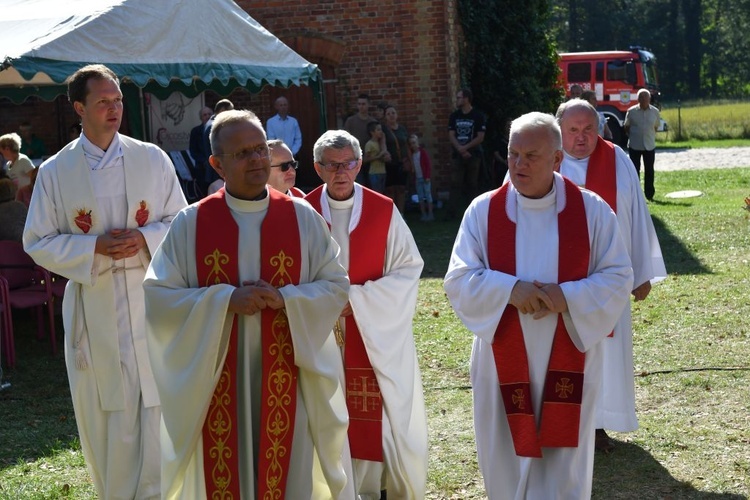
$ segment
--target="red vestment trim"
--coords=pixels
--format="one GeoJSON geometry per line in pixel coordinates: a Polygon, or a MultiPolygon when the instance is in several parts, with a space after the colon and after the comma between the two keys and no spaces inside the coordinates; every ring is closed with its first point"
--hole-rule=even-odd
{"type": "MultiPolygon", "coordinates": [[[[258,498],[284,498],[289,469],[296,411],[297,371],[288,322],[284,311],[267,308],[261,312],[262,359],[261,430],[258,459],[258,498]]],[[[207,498],[240,498],[240,484],[237,403],[237,318],[235,314],[226,358],[220,379],[215,390],[203,428],[204,468],[207,498]]],[[[225,282],[239,286],[239,230],[225,201],[225,192],[223,188],[217,193],[202,200],[199,204],[196,232],[196,260],[199,282],[202,287],[225,282]]],[[[300,238],[293,202],[286,196],[269,189],[269,207],[261,226],[261,278],[276,287],[299,283],[301,264],[300,238]],[[278,231],[279,227],[290,228],[286,231],[278,231]]]]}
{"type": "MultiPolygon", "coordinates": [[[[613,144],[599,137],[594,151],[589,158],[585,186],[586,188],[598,194],[610,207],[617,214],[616,160],[615,149],[613,144]]],[[[615,332],[611,332],[607,337],[613,337],[615,332]]]]}
{"type": "MultiPolygon", "coordinates": [[[[585,354],[578,351],[565,328],[562,315],[558,316],[545,382],[540,427],[537,431],[532,401],[527,353],[517,309],[508,303],[497,327],[493,343],[493,351],[504,407],[517,456],[542,457],[542,447],[578,447],[578,440],[585,360],[585,354]]],[[[571,182],[565,178],[566,206],[558,215],[559,254],[558,269],[558,284],[587,277],[590,251],[586,215],[580,190],[571,182]]],[[[491,195],[488,219],[488,246],[489,268],[516,276],[516,235],[517,225],[508,218],[506,210],[508,188],[507,184],[491,195]]]]}
{"type": "MultiPolygon", "coordinates": [[[[382,397],[374,370],[367,354],[366,348],[353,314],[345,319],[346,331],[344,354],[347,405],[350,417],[348,433],[352,458],[383,462],[382,434],[382,397]]],[[[363,187],[362,209],[359,222],[349,236],[349,252],[350,258],[348,271],[350,282],[358,285],[381,278],[384,270],[387,238],[394,206],[390,199],[363,187]]],[[[318,212],[322,213],[321,202],[322,186],[307,195],[307,199],[318,212]]]]}
{"type": "Polygon", "coordinates": [[[613,144],[599,137],[594,151],[589,158],[586,176],[585,188],[590,190],[596,193],[606,201],[613,211],[617,213],[616,159],[615,154],[615,148],[613,144]]]}

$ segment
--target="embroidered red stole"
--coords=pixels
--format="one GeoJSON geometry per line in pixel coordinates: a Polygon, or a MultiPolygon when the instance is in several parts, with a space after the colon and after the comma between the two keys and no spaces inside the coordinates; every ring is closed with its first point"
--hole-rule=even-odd
{"type": "MultiPolygon", "coordinates": [[[[503,402],[517,456],[542,457],[542,447],[577,447],[583,386],[585,357],[574,345],[566,329],[561,314],[558,318],[544,386],[540,427],[537,431],[532,400],[527,353],[517,309],[508,303],[494,335],[493,351],[503,402]]],[[[586,215],[580,190],[569,180],[565,179],[566,206],[558,215],[559,251],[558,284],[587,277],[590,251],[586,215]]],[[[516,275],[516,224],[509,219],[506,212],[508,189],[507,183],[491,196],[488,220],[488,252],[490,269],[516,275]]]]}
{"type": "MultiPolygon", "coordinates": [[[[346,334],[344,356],[347,408],[349,412],[350,420],[348,432],[352,457],[358,459],[383,462],[382,433],[382,397],[377,380],[353,314],[345,318],[346,334]]],[[[392,200],[370,190],[363,189],[362,211],[358,225],[349,235],[349,279],[352,284],[361,284],[383,277],[387,239],[393,208],[392,200]]],[[[322,213],[321,203],[322,187],[319,187],[308,195],[307,199],[318,212],[322,213]]]]}
{"type": "Polygon", "coordinates": [[[589,158],[586,176],[585,187],[590,190],[596,193],[605,200],[615,213],[617,213],[616,161],[615,154],[615,148],[613,144],[599,137],[594,151],[589,158]]]}
{"type": "MultiPolygon", "coordinates": [[[[597,143],[595,150],[589,158],[585,183],[585,187],[599,195],[610,207],[617,214],[616,160],[615,149],[613,144],[599,137],[597,143]]],[[[614,337],[614,330],[608,336],[609,337],[614,337]]]]}
{"type": "MultiPolygon", "coordinates": [[[[290,330],[284,309],[276,310],[265,308],[261,314],[262,358],[261,431],[258,459],[258,498],[284,498],[292,447],[297,399],[297,372],[290,330]]],[[[239,464],[237,401],[237,371],[238,341],[237,318],[235,314],[226,357],[219,381],[215,389],[203,427],[203,448],[206,498],[240,498],[240,475],[252,476],[252,472],[240,471],[239,464]]],[[[221,190],[199,202],[196,232],[196,264],[200,287],[221,283],[239,284],[239,229],[225,201],[225,190],[221,190]]],[[[269,188],[269,207],[261,226],[261,278],[278,288],[290,283],[299,284],[301,261],[300,239],[293,202],[284,195],[269,188]],[[279,232],[279,227],[290,228],[279,232]]]]}

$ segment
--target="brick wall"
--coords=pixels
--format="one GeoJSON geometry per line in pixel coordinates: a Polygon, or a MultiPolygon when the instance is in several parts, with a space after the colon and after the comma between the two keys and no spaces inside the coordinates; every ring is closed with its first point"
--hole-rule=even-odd
{"type": "MultiPolygon", "coordinates": [[[[395,105],[399,115],[399,122],[421,137],[433,159],[435,172],[433,184],[440,189],[447,187],[450,150],[447,135],[448,117],[454,106],[454,96],[459,84],[458,53],[456,11],[455,0],[419,0],[408,2],[397,0],[311,0],[289,1],[236,0],[238,4],[267,29],[286,42],[300,36],[324,37],[340,42],[344,47],[343,55],[327,85],[334,85],[336,123],[340,126],[348,115],[355,112],[356,96],[362,92],[369,94],[373,103],[383,100],[395,105]]],[[[272,114],[270,99],[265,101],[266,109],[255,110],[263,117],[272,114]]],[[[306,48],[303,44],[294,47],[304,58],[306,48]]]]}
{"type": "MultiPolygon", "coordinates": [[[[315,52],[315,40],[326,40],[337,43],[340,52],[332,56],[336,61],[327,60],[325,55],[307,58],[323,68],[328,105],[335,116],[329,118],[329,126],[341,126],[348,115],[355,112],[356,96],[362,92],[369,93],[372,104],[382,100],[395,105],[399,115],[399,122],[421,137],[433,159],[433,184],[437,190],[447,188],[451,149],[447,137],[447,118],[454,107],[454,95],[459,85],[458,46],[460,27],[456,19],[456,0],[417,0],[406,2],[399,0],[236,0],[238,4],[267,29],[286,42],[306,58],[306,51],[315,52]]],[[[36,134],[44,140],[49,152],[53,153],[67,143],[67,128],[77,119],[64,96],[50,103],[33,98],[18,106],[0,98],[0,133],[15,132],[23,121],[32,122],[36,134]]],[[[240,89],[228,96],[237,107],[253,109],[264,121],[274,114],[272,90],[266,89],[256,96],[240,89]]],[[[211,106],[221,97],[207,91],[206,104],[211,106]]]]}

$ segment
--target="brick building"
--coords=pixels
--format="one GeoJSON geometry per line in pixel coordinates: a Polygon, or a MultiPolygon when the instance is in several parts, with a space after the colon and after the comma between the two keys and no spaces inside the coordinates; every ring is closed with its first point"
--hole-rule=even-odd
{"type": "MultiPolygon", "coordinates": [[[[447,188],[450,153],[447,131],[448,116],[454,107],[454,97],[459,85],[459,53],[460,25],[457,20],[456,0],[416,0],[409,2],[394,0],[299,0],[295,2],[278,0],[234,0],[252,17],[306,59],[318,65],[322,71],[327,109],[328,128],[341,127],[346,117],[355,111],[356,97],[361,92],[369,94],[372,102],[386,101],[396,106],[399,122],[421,137],[434,160],[433,184],[439,189],[447,188]]],[[[253,96],[243,90],[233,92],[229,97],[237,106],[253,109],[264,121],[274,114],[273,101],[279,95],[285,95],[290,100],[290,114],[299,119],[303,132],[300,179],[303,186],[317,181],[312,168],[312,145],[320,133],[319,116],[310,87],[293,87],[288,89],[268,88],[253,96]]],[[[50,151],[54,152],[67,142],[67,129],[76,119],[65,97],[58,97],[54,102],[46,102],[33,98],[20,105],[11,104],[5,99],[0,100],[0,123],[3,133],[15,130],[24,120],[33,123],[36,134],[44,139],[50,151]]],[[[207,92],[206,103],[211,106],[221,97],[207,92]]]]}

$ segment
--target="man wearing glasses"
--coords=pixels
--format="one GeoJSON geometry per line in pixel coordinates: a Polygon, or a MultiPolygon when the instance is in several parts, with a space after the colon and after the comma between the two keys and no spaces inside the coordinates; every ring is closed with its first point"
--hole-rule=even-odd
{"type": "Polygon", "coordinates": [[[298,161],[295,160],[290,149],[282,140],[275,139],[268,141],[271,157],[271,167],[268,181],[268,185],[276,190],[289,196],[298,197],[304,197],[305,193],[301,190],[295,187],[296,175],[296,171],[298,167],[298,161]]]}
{"type": "Polygon", "coordinates": [[[340,378],[343,367],[331,328],[346,301],[348,288],[346,273],[337,260],[337,249],[322,219],[302,200],[285,196],[267,186],[271,162],[262,123],[253,112],[234,110],[220,114],[212,126],[210,164],[225,181],[225,188],[178,213],[144,280],[149,326],[149,347],[162,404],[162,495],[166,498],[354,498],[350,461],[346,448],[347,413],[340,378]]]}
{"type": "Polygon", "coordinates": [[[325,218],[340,249],[339,261],[348,271],[351,284],[348,301],[335,325],[335,334],[343,354],[345,370],[345,386],[349,416],[349,441],[353,458],[355,487],[358,498],[379,499],[384,489],[391,498],[424,498],[427,464],[427,427],[421,379],[412,332],[412,324],[423,261],[409,229],[391,200],[354,182],[363,162],[359,141],[345,130],[332,130],[323,134],[314,145],[314,167],[325,184],[308,194],[305,199],[325,218]]]}

